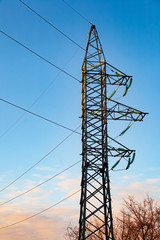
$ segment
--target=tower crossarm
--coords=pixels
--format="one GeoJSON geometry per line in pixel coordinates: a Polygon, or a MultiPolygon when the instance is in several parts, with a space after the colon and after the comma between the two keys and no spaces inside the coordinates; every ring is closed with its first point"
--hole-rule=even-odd
{"type": "Polygon", "coordinates": [[[109,136],[107,137],[111,140],[109,142],[113,141],[112,142],[112,145],[114,145],[117,147],[114,147],[109,144],[108,145],[107,149],[108,151],[109,156],[112,157],[119,157],[121,158],[126,157],[130,157],[133,152],[134,154],[135,150],[132,150],[128,148],[116,140],[112,138],[109,136]]]}
{"type": "Polygon", "coordinates": [[[129,84],[130,86],[132,80],[132,76],[123,75],[119,72],[114,73],[116,74],[106,74],[107,85],[115,85],[129,87],[129,84]]]}
{"type": "Polygon", "coordinates": [[[107,112],[107,116],[108,120],[121,120],[136,121],[142,121],[143,119],[148,113],[145,113],[141,111],[131,107],[118,102],[110,99],[108,99],[108,100],[110,107],[108,107],[107,112]]]}
{"type": "Polygon", "coordinates": [[[126,157],[130,157],[133,152],[135,152],[135,150],[126,149],[122,148],[117,148],[110,146],[108,146],[108,156],[113,157],[119,157],[121,158],[126,157]]]}

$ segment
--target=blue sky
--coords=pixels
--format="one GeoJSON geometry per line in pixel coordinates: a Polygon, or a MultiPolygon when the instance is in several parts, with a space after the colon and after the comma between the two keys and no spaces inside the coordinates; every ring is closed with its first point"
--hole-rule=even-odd
{"type": "MultiPolygon", "coordinates": [[[[160,159],[158,151],[160,147],[159,135],[160,131],[159,119],[160,115],[159,106],[160,100],[159,93],[160,85],[159,76],[160,54],[160,21],[159,17],[160,7],[160,1],[156,0],[115,1],[103,0],[99,1],[83,0],[79,1],[67,0],[70,4],[94,24],[96,25],[107,61],[129,75],[133,75],[133,83],[126,97],[119,101],[146,112],[150,113],[141,123],[136,123],[119,141],[132,149],[136,149],[136,157],[135,162],[128,171],[111,173],[111,180],[113,191],[113,205],[118,206],[117,199],[121,200],[128,194],[143,195],[147,192],[159,199],[160,194],[157,190],[160,182],[160,159]]],[[[30,110],[48,118],[74,129],[81,124],[81,84],[57,70],[4,36],[0,32],[0,97],[26,108],[30,107],[41,93],[48,88],[30,110]]],[[[0,101],[1,116],[0,121],[0,152],[1,166],[0,170],[1,188],[9,183],[46,154],[64,138],[70,133],[66,130],[62,129],[26,113],[11,129],[10,127],[24,113],[0,101]]],[[[0,29],[79,79],[81,79],[81,68],[84,56],[84,52],[55,30],[50,27],[17,0],[2,0],[0,4],[0,29]]],[[[35,185],[81,159],[81,140],[79,135],[73,135],[52,154],[5,192],[1,192],[1,199],[7,200],[13,195],[35,185]]],[[[25,1],[29,5],[66,34],[85,48],[90,27],[89,24],[61,1],[39,0],[25,1]]],[[[48,183],[39,190],[28,197],[20,198],[12,204],[8,205],[8,210],[14,213],[13,209],[19,210],[24,208],[24,212],[33,212],[46,207],[66,196],[70,191],[79,188],[79,181],[81,173],[80,163],[54,182],[48,183]]],[[[74,206],[76,217],[66,214],[71,221],[75,222],[79,208],[79,197],[65,203],[65,207],[74,206]]],[[[110,125],[110,134],[114,137],[124,129],[125,125],[116,122],[110,125]]],[[[2,225],[8,224],[9,220],[5,219],[2,225]]],[[[8,236],[5,231],[4,239],[8,240],[8,236]]],[[[50,235],[48,239],[54,239],[50,235]]]]}

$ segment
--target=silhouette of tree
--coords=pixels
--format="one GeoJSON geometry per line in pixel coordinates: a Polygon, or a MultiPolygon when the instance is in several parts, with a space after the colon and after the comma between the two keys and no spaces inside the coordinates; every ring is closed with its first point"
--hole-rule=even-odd
{"type": "Polygon", "coordinates": [[[118,238],[117,240],[121,239],[124,240],[160,240],[160,207],[152,198],[148,196],[140,203],[135,200],[134,197],[129,196],[127,200],[124,201],[124,207],[121,211],[120,215],[121,216],[116,219],[116,228],[118,229],[117,236],[118,234],[118,238]]]}
{"type": "MultiPolygon", "coordinates": [[[[153,200],[154,199],[147,195],[142,202],[138,202],[133,198],[135,197],[129,196],[127,200],[124,200],[124,205],[121,211],[120,212],[119,217],[116,218],[114,224],[114,234],[115,240],[160,240],[160,207],[157,202],[153,200]]],[[[66,240],[78,240],[78,227],[67,226],[66,232],[65,236],[66,240]]],[[[98,231],[97,234],[99,236],[98,240],[99,239],[105,240],[104,236],[101,231],[98,231]]],[[[97,219],[93,219],[95,225],[100,227],[100,223],[97,219]]],[[[90,240],[95,240],[98,238],[94,237],[91,236],[86,239],[90,240]]],[[[87,232],[90,230],[86,230],[87,232]]]]}

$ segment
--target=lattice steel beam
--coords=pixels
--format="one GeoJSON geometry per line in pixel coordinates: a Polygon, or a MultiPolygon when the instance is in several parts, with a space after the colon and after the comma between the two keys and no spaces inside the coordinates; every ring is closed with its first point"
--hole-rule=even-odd
{"type": "Polygon", "coordinates": [[[111,106],[107,109],[107,119],[110,120],[120,120],[137,121],[142,121],[146,115],[147,114],[148,114],[129,106],[123,104],[111,99],[109,99],[109,102],[111,106]]]}
{"type": "MultiPolygon", "coordinates": [[[[110,188],[109,171],[108,158],[118,159],[111,169],[115,168],[122,158],[128,158],[128,164],[126,168],[127,170],[133,161],[135,156],[135,150],[132,150],[126,147],[114,139],[108,136],[107,129],[107,120],[117,120],[142,121],[146,114],[140,111],[111,99],[112,95],[107,99],[107,85],[113,85],[124,86],[127,87],[123,96],[125,96],[132,82],[132,77],[115,68],[106,62],[105,58],[96,28],[92,24],[90,31],[85,56],[82,67],[82,169],[81,192],[80,207],[79,230],[79,240],[91,239],[94,240],[114,240],[112,214],[110,188]],[[112,141],[113,146],[110,145],[110,141],[112,141]]],[[[134,123],[132,123],[120,134],[124,134],[130,127],[134,123]]]]}
{"type": "Polygon", "coordinates": [[[107,109],[106,86],[106,62],[96,29],[92,24],[91,28],[85,56],[82,68],[82,173],[80,209],[79,232],[79,240],[89,239],[91,237],[94,239],[106,239],[104,240],[114,239],[113,234],[112,214],[111,205],[110,187],[108,169],[107,139],[107,109]],[[95,219],[99,220],[99,227],[96,226],[95,219]],[[97,111],[96,115],[90,113],[96,109],[97,111]]]}

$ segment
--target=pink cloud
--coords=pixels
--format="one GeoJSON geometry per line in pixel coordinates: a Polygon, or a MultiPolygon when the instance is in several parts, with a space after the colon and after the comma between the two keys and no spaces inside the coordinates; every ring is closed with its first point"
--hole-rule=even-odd
{"type": "MultiPolygon", "coordinates": [[[[51,240],[64,239],[65,230],[66,228],[69,224],[74,218],[74,224],[78,224],[78,214],[77,210],[71,207],[59,207],[61,208],[57,208],[53,209],[48,213],[41,215],[14,226],[4,229],[0,229],[0,239],[7,240],[13,239],[17,240],[21,240],[23,239],[28,240],[32,239],[37,240],[51,240]]],[[[5,212],[1,210],[1,216],[0,227],[19,221],[28,217],[36,213],[32,212],[28,213],[19,211],[12,212],[10,208],[9,209],[5,208],[5,212]]]]}

